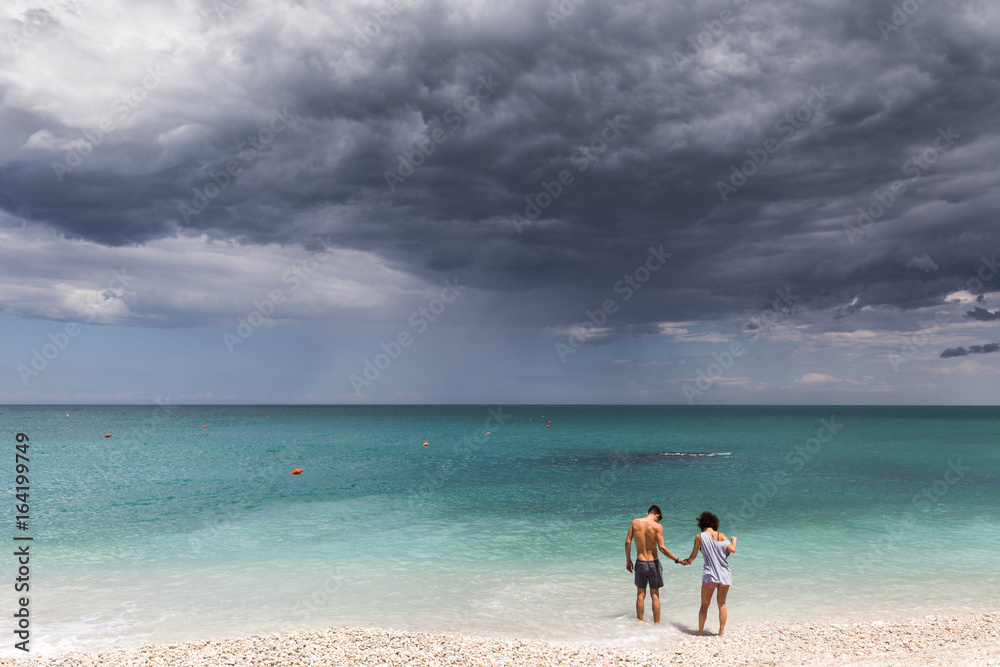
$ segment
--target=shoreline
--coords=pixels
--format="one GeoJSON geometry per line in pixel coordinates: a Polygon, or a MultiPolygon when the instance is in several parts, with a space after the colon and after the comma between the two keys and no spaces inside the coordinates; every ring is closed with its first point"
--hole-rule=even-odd
{"type": "MultiPolygon", "coordinates": [[[[118,647],[92,652],[76,651],[0,658],[0,665],[80,667],[159,665],[357,665],[361,666],[488,665],[627,665],[632,666],[674,664],[780,665],[787,664],[832,665],[1000,665],[1000,612],[928,616],[897,621],[871,621],[844,623],[769,623],[743,626],[731,625],[725,638],[708,634],[702,638],[680,628],[669,646],[652,650],[597,644],[401,631],[376,628],[328,628],[126,648],[118,647]]],[[[710,615],[708,629],[715,629],[710,615]]]]}

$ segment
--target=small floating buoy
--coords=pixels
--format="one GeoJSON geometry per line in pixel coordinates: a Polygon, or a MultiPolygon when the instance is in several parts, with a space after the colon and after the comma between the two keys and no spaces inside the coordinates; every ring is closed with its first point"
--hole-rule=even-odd
{"type": "Polygon", "coordinates": [[[207,425],[204,425],[203,428],[207,428],[207,425]]]}
{"type": "Polygon", "coordinates": [[[110,433],[108,434],[106,434],[105,437],[108,438],[112,437],[110,433]]]}
{"type": "Polygon", "coordinates": [[[429,446],[429,442],[424,442],[422,446],[426,447],[429,446]]]}
{"type": "Polygon", "coordinates": [[[550,426],[550,424],[548,424],[544,427],[549,428],[550,426]]]}
{"type": "Polygon", "coordinates": [[[295,475],[299,475],[305,470],[301,468],[296,468],[289,474],[295,475]]]}
{"type": "Polygon", "coordinates": [[[491,432],[487,432],[486,435],[491,435],[491,432]]]}

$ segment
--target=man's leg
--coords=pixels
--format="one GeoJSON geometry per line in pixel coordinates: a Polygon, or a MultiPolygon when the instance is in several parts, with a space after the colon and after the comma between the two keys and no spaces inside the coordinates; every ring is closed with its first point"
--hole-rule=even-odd
{"type": "Polygon", "coordinates": [[[720,586],[718,590],[717,602],[719,609],[720,629],[718,635],[723,637],[727,618],[727,614],[726,599],[730,586],[720,586]]]}
{"type": "Polygon", "coordinates": [[[636,613],[638,620],[642,621],[644,613],[645,588],[637,588],[636,613]]]}
{"type": "Polygon", "coordinates": [[[701,603],[699,611],[699,627],[698,634],[699,636],[703,635],[704,626],[707,618],[707,615],[714,589],[703,585],[701,589],[701,603]]]}
{"type": "Polygon", "coordinates": [[[650,590],[652,598],[652,608],[653,612],[654,624],[660,622],[660,607],[659,588],[651,588],[650,590]]]}

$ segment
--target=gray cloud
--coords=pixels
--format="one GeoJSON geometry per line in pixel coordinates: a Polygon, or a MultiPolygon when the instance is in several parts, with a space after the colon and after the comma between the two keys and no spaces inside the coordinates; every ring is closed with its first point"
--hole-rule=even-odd
{"type": "Polygon", "coordinates": [[[972,345],[967,348],[963,347],[952,348],[948,348],[943,351],[940,356],[942,358],[949,358],[962,356],[966,356],[970,354],[987,354],[1000,351],[1000,343],[990,343],[983,345],[972,345]]]}
{"type": "Polygon", "coordinates": [[[938,265],[925,253],[914,257],[906,263],[906,268],[911,268],[927,272],[938,271],[939,269],[938,265]]]}

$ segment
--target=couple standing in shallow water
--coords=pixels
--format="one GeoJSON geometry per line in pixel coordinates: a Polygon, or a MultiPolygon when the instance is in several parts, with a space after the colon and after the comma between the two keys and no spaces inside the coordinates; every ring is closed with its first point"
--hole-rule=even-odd
{"type": "Polygon", "coordinates": [[[702,581],[698,636],[702,635],[713,593],[718,590],[717,602],[719,610],[720,627],[718,635],[723,637],[727,618],[726,600],[731,583],[731,574],[728,563],[728,554],[735,553],[737,537],[733,537],[731,541],[719,531],[719,519],[715,514],[705,511],[698,517],[697,522],[702,532],[695,537],[692,553],[687,559],[678,559],[664,546],[662,526],[658,523],[662,518],[662,512],[656,504],[648,510],[646,517],[635,518],[631,523],[626,539],[626,570],[634,572],[637,591],[636,612],[638,620],[643,620],[647,584],[651,593],[654,624],[660,621],[659,589],[663,586],[662,569],[658,556],[658,550],[679,565],[690,565],[701,552],[705,561],[702,581]],[[631,556],[631,542],[636,541],[637,559],[634,565],[631,556]]]}

